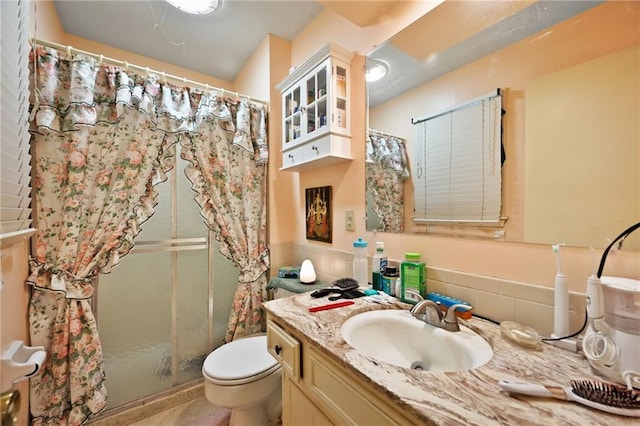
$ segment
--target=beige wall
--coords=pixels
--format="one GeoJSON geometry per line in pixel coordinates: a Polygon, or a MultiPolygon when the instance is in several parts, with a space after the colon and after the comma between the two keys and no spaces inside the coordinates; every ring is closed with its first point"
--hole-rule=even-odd
{"type": "MultiPolygon", "coordinates": [[[[28,328],[27,314],[29,298],[29,290],[25,283],[28,273],[28,261],[29,247],[28,240],[23,240],[9,247],[1,247],[0,252],[1,261],[0,274],[2,281],[0,292],[0,349],[3,355],[12,341],[21,340],[26,344],[30,343],[28,328]]],[[[19,383],[14,387],[20,392],[21,406],[17,417],[19,420],[18,425],[27,425],[29,395],[28,386],[28,379],[19,383]]],[[[1,370],[0,374],[6,374],[1,370]]]]}
{"type": "MultiPolygon", "coordinates": [[[[525,94],[527,84],[538,78],[629,47],[638,43],[638,32],[631,30],[638,25],[632,14],[615,13],[619,8],[619,4],[610,4],[592,9],[581,15],[580,25],[576,25],[573,20],[556,25],[542,36],[535,34],[530,37],[460,68],[392,100],[370,111],[370,122],[374,123],[373,127],[408,139],[408,150],[413,151],[413,127],[406,124],[409,118],[441,111],[500,88],[506,89],[505,104],[505,135],[504,140],[507,159],[504,168],[504,212],[508,219],[505,229],[510,241],[524,241],[525,148],[527,144],[525,126],[525,94]],[[604,39],[599,34],[611,34],[604,39]]],[[[405,229],[415,229],[410,219],[413,210],[412,189],[408,182],[405,229]]],[[[631,223],[619,226],[621,231],[631,223]]],[[[607,231],[618,232],[618,227],[607,231]]],[[[585,139],[579,142],[586,145],[585,139]]]]}
{"type": "MultiPolygon", "coordinates": [[[[269,238],[272,245],[272,275],[278,267],[296,260],[294,251],[349,252],[352,241],[361,235],[372,244],[376,240],[384,241],[387,254],[393,259],[401,259],[406,251],[421,252],[428,265],[443,270],[451,270],[548,287],[552,285],[556,267],[549,246],[417,235],[374,234],[365,232],[364,144],[366,107],[364,77],[364,54],[419,16],[432,4],[402,2],[378,24],[365,28],[360,28],[330,11],[325,11],[297,38],[291,43],[273,36],[265,39],[235,82],[227,82],[87,40],[64,34],[52,4],[48,2],[38,2],[38,37],[86,50],[224,88],[266,98],[270,101],[269,135],[270,143],[269,178],[269,238]],[[356,53],[351,69],[352,143],[353,161],[302,173],[280,172],[281,160],[281,103],[275,85],[285,77],[291,65],[298,65],[329,40],[356,53]],[[304,188],[333,185],[334,243],[328,244],[306,242],[304,232],[304,188]],[[356,232],[345,232],[345,210],[355,210],[356,232]]],[[[483,93],[496,87],[522,87],[522,82],[505,79],[497,80],[489,74],[478,78],[479,61],[442,78],[439,86],[432,86],[432,94],[438,103],[448,103],[467,99],[469,93],[483,93]],[[444,83],[456,93],[444,90],[444,83]]],[[[563,265],[572,291],[582,292],[592,264],[592,255],[588,249],[565,247],[563,251],[563,265]]],[[[640,274],[640,260],[636,254],[622,251],[608,261],[606,273],[637,278],[640,274]]],[[[519,188],[517,168],[522,166],[522,153],[515,150],[510,155],[506,178],[519,188]]],[[[543,58],[538,59],[541,69],[537,72],[551,72],[568,59],[563,57],[543,58]]],[[[514,144],[523,137],[522,119],[507,128],[507,139],[514,144]]],[[[517,213],[522,207],[521,193],[516,189],[506,198],[508,208],[517,213]]],[[[516,114],[523,106],[515,91],[508,108],[516,114]]],[[[26,306],[23,294],[8,302],[26,306]]],[[[513,61],[511,72],[515,75],[518,63],[513,61]]],[[[334,259],[328,255],[326,262],[334,264],[334,259]]],[[[517,58],[520,53],[514,51],[510,54],[517,58]]],[[[338,270],[349,272],[346,266],[338,270]]]]}
{"type": "Polygon", "coordinates": [[[291,46],[289,42],[274,36],[270,36],[270,49],[271,59],[269,76],[271,89],[270,96],[269,139],[269,165],[268,212],[269,240],[270,244],[277,244],[284,241],[293,241],[296,226],[292,226],[297,218],[297,209],[291,208],[295,197],[291,194],[297,194],[298,184],[295,174],[278,172],[281,165],[281,154],[280,143],[282,132],[282,124],[281,117],[282,103],[280,93],[275,87],[277,83],[287,76],[291,63],[291,46]]]}
{"type": "MultiPolygon", "coordinates": [[[[352,241],[361,236],[370,242],[370,253],[374,241],[385,241],[385,252],[393,259],[402,259],[405,252],[411,251],[420,252],[429,266],[499,278],[551,288],[556,273],[554,255],[549,245],[503,242],[410,234],[375,234],[365,231],[364,214],[364,138],[365,120],[364,85],[362,77],[363,56],[357,55],[352,65],[352,148],[353,162],[335,165],[293,175],[292,192],[272,193],[271,218],[285,211],[291,217],[291,208],[295,208],[295,216],[287,225],[289,229],[272,229],[272,243],[291,241],[313,248],[351,251],[352,241]],[[334,189],[333,211],[334,217],[333,244],[326,244],[306,241],[304,233],[304,188],[331,185],[334,189]],[[356,232],[346,232],[344,216],[347,209],[356,211],[356,232]]],[[[446,75],[423,88],[419,95],[424,105],[426,99],[432,100],[426,109],[438,110],[501,87],[509,88],[506,107],[512,120],[507,122],[505,137],[510,158],[505,167],[505,180],[507,184],[506,207],[513,232],[522,232],[523,155],[524,121],[522,91],[527,77],[549,73],[585,59],[593,47],[602,46],[603,38],[601,33],[593,34],[598,43],[584,43],[582,49],[567,51],[571,41],[563,38],[561,28],[557,37],[544,37],[543,42],[556,43],[547,51],[554,52],[553,56],[536,56],[526,62],[521,59],[527,54],[525,41],[503,50],[500,55],[491,55],[446,75]]],[[[364,31],[325,10],[292,44],[292,65],[301,63],[324,43],[330,41],[355,51],[364,31]]],[[[593,269],[593,255],[589,249],[565,246],[562,253],[563,267],[572,291],[585,293],[586,279],[593,269]]],[[[607,261],[606,274],[640,278],[640,259],[636,252],[622,251],[607,261]]],[[[283,246],[282,253],[278,252],[279,247],[274,247],[272,259],[275,274],[278,266],[294,261],[290,249],[283,246]]],[[[273,155],[272,161],[280,162],[280,138],[270,140],[273,155]]],[[[390,125],[384,130],[403,136],[393,123],[392,115],[388,115],[390,125]]],[[[622,33],[617,50],[634,42],[623,41],[631,35],[622,33]]],[[[395,103],[392,108],[410,110],[412,105],[395,103]]],[[[278,172],[271,178],[280,179],[283,172],[278,172]]],[[[272,120],[280,113],[272,110],[272,120]]],[[[384,38],[394,33],[390,30],[384,38]]],[[[404,116],[412,116],[409,111],[404,116]]]]}
{"type": "Polygon", "coordinates": [[[270,96],[271,85],[269,83],[271,77],[270,68],[271,58],[270,53],[272,36],[268,36],[259,45],[248,60],[234,81],[234,89],[240,93],[249,95],[255,99],[269,100],[270,96]]]}
{"type": "MultiPolygon", "coordinates": [[[[282,242],[305,241],[304,222],[305,208],[304,189],[309,187],[332,186],[334,239],[331,245],[319,243],[320,247],[332,247],[346,250],[350,248],[356,234],[344,232],[346,222],[344,210],[353,210],[359,229],[364,230],[365,194],[364,189],[364,147],[366,108],[366,89],[364,79],[364,54],[436,5],[439,2],[399,2],[378,22],[363,29],[330,10],[323,10],[290,45],[290,54],[284,60],[292,66],[298,66],[326,43],[331,42],[356,53],[351,65],[351,150],[353,161],[325,167],[301,173],[279,172],[281,165],[281,132],[276,133],[270,140],[270,165],[272,189],[270,196],[270,242],[275,245],[282,242]]],[[[274,108],[279,93],[275,92],[272,101],[270,124],[280,126],[281,107],[274,108]]],[[[276,84],[285,77],[285,73],[271,83],[276,84]]],[[[275,262],[281,258],[276,252],[275,262]]]]}
{"type": "MultiPolygon", "coordinates": [[[[526,82],[525,98],[526,104],[525,146],[524,241],[531,242],[557,241],[558,229],[562,229],[564,241],[588,248],[596,239],[605,242],[613,230],[621,231],[638,220],[640,213],[640,127],[637,122],[640,115],[640,44],[549,74],[526,82]],[[564,212],[584,212],[582,220],[564,212]],[[575,160],[567,165],[567,159],[575,160]],[[573,179],[566,178],[569,173],[573,179]]],[[[640,251],[640,238],[630,238],[625,241],[624,249],[640,251]]]]}
{"type": "MultiPolygon", "coordinates": [[[[28,327],[28,307],[30,295],[29,287],[25,283],[28,273],[28,261],[30,250],[29,240],[22,240],[10,246],[5,245],[0,248],[0,277],[2,281],[0,292],[0,353],[4,354],[11,342],[18,340],[22,341],[29,346],[30,342],[28,327]]],[[[15,385],[14,389],[20,391],[20,409],[17,416],[17,425],[27,425],[29,416],[29,392],[28,379],[15,385]]],[[[38,32],[58,33],[62,30],[57,18],[50,22],[43,22],[38,32]]],[[[35,34],[35,3],[31,3],[29,20],[31,35],[35,34]]],[[[45,11],[54,6],[50,2],[42,3],[38,2],[38,9],[45,11]]],[[[0,376],[6,372],[0,371],[0,376]]]]}

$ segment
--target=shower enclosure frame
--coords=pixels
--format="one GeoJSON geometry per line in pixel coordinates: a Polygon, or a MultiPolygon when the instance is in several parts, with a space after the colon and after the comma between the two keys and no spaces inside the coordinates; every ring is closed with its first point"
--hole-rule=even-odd
{"type": "MultiPolygon", "coordinates": [[[[224,333],[217,332],[221,335],[216,339],[216,307],[214,295],[216,263],[222,262],[232,264],[229,260],[225,259],[218,251],[214,232],[202,222],[204,237],[179,238],[178,221],[178,187],[179,171],[178,162],[183,161],[177,153],[174,157],[174,167],[167,174],[169,182],[164,182],[159,185],[170,185],[170,207],[171,227],[169,239],[147,240],[142,240],[144,232],[140,234],[141,238],[136,240],[135,248],[120,262],[130,262],[135,259],[137,255],[155,253],[170,253],[171,269],[170,285],[171,289],[171,328],[170,332],[171,340],[170,344],[171,362],[171,387],[158,393],[145,396],[135,400],[127,401],[114,407],[107,407],[106,412],[114,413],[135,405],[143,400],[153,399],[155,395],[160,396],[174,389],[182,389],[190,385],[196,385],[199,379],[194,379],[190,382],[184,383],[179,383],[178,330],[178,304],[179,284],[178,271],[179,253],[187,251],[200,250],[207,250],[207,273],[206,346],[207,350],[204,356],[223,343],[224,333]]],[[[100,331],[101,325],[106,319],[101,317],[99,290],[101,275],[94,283],[94,294],[92,300],[92,307],[100,331]]],[[[156,212],[162,207],[159,202],[156,208],[156,212]]],[[[109,378],[107,377],[107,387],[109,390],[109,378]]],[[[229,299],[229,311],[231,308],[231,299],[229,299]]],[[[182,174],[181,179],[189,180],[182,174]]],[[[177,144],[176,151],[181,148],[177,144]]],[[[226,328],[227,323],[221,324],[226,328]]],[[[149,220],[153,220],[155,214],[149,220]]],[[[193,203],[197,206],[194,199],[193,203]]]]}

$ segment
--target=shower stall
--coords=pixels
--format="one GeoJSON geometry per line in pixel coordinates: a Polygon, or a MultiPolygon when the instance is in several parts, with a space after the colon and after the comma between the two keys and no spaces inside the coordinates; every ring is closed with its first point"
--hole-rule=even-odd
{"type": "Polygon", "coordinates": [[[173,168],[167,180],[156,187],[159,193],[154,215],[142,225],[142,230],[136,239],[136,246],[111,273],[100,275],[95,296],[94,305],[104,357],[106,384],[109,394],[107,410],[114,409],[202,378],[201,368],[205,357],[223,342],[239,272],[232,262],[220,255],[214,234],[204,224],[189,181],[184,173],[187,162],[179,157],[180,146],[176,145],[173,168]]]}

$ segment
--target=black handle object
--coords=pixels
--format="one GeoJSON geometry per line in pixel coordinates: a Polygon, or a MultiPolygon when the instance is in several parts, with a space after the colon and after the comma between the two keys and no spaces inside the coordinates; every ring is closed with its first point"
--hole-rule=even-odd
{"type": "Polygon", "coordinates": [[[313,291],[310,295],[312,296],[310,297],[316,298],[323,297],[329,294],[334,291],[333,289],[329,288],[324,288],[313,291]]]}
{"type": "Polygon", "coordinates": [[[282,351],[282,347],[278,345],[275,345],[274,350],[278,356],[279,355],[280,355],[282,351]]]}
{"type": "Polygon", "coordinates": [[[342,292],[341,293],[341,294],[336,296],[332,296],[328,298],[330,301],[334,301],[340,299],[352,299],[362,297],[366,295],[358,289],[352,289],[350,290],[346,290],[342,292]]]}
{"type": "Polygon", "coordinates": [[[621,248],[623,243],[627,236],[640,227],[640,222],[631,226],[625,230],[620,234],[607,246],[602,255],[597,273],[597,277],[600,278],[602,274],[605,264],[607,256],[610,250],[614,245],[614,244],[618,243],[618,248],[619,249],[621,248]]]}
{"type": "Polygon", "coordinates": [[[331,293],[342,293],[346,291],[351,290],[358,289],[359,285],[357,281],[351,278],[341,278],[334,281],[330,287],[319,289],[311,293],[311,297],[317,298],[325,296],[331,293]]]}

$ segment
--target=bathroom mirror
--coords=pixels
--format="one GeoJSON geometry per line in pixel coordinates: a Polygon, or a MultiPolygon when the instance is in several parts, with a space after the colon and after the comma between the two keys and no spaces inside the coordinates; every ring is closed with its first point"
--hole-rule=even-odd
{"type": "MultiPolygon", "coordinates": [[[[619,232],[640,220],[640,133],[637,118],[640,114],[640,85],[638,78],[640,59],[640,4],[632,1],[614,2],[575,1],[497,2],[444,2],[368,54],[367,67],[381,62],[388,74],[378,81],[367,83],[369,129],[405,139],[410,159],[414,140],[412,118],[442,111],[500,87],[505,89],[505,119],[503,131],[506,159],[503,168],[503,213],[506,221],[503,228],[482,232],[479,236],[511,241],[602,248],[619,232]]],[[[404,232],[432,232],[413,224],[411,218],[413,207],[413,186],[410,178],[403,183],[404,201],[396,206],[398,214],[404,214],[404,232]]],[[[367,184],[368,230],[381,230],[375,220],[369,220],[374,193],[367,184]]],[[[625,248],[640,249],[636,239],[625,244],[625,248]]]]}

